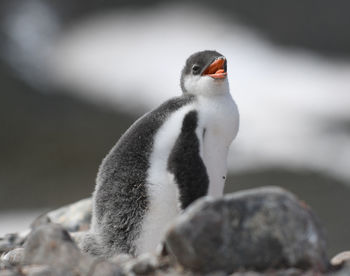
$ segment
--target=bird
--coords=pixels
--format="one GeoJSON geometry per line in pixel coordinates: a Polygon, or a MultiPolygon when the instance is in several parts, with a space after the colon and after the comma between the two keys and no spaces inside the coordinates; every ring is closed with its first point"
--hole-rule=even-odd
{"type": "Polygon", "coordinates": [[[226,57],[214,50],[204,50],[192,54],[186,61],[181,73],[180,83],[182,95],[170,99],[138,119],[131,126],[121,137],[103,160],[98,171],[95,189],[93,193],[93,206],[91,227],[80,245],[83,250],[93,255],[108,257],[123,253],[133,255],[138,255],[148,252],[155,252],[161,243],[169,224],[193,202],[204,196],[220,197],[223,193],[227,170],[227,160],[229,148],[239,130],[239,114],[237,106],[231,95],[229,87],[226,57]]]}

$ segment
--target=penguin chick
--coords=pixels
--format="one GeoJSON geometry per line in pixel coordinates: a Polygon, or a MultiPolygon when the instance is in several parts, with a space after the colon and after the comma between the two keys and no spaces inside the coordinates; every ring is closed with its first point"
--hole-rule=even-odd
{"type": "Polygon", "coordinates": [[[217,197],[222,195],[227,171],[227,156],[229,147],[238,132],[239,114],[235,103],[230,94],[227,76],[227,62],[225,57],[217,52],[208,50],[195,53],[188,58],[181,75],[182,96],[170,99],[157,108],[138,119],[125,133],[107,155],[100,166],[93,195],[93,209],[91,229],[81,244],[82,249],[94,255],[109,257],[118,253],[137,255],[146,252],[154,252],[164,236],[167,226],[180,212],[197,199],[206,195],[217,197]]]}

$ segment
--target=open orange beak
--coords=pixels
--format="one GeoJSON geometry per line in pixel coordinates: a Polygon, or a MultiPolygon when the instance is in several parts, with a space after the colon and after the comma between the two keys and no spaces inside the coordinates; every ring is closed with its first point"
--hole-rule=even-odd
{"type": "Polygon", "coordinates": [[[217,59],[208,66],[205,70],[202,75],[204,76],[205,75],[209,76],[215,79],[222,79],[226,78],[227,74],[224,67],[225,65],[225,61],[227,61],[223,58],[218,58],[220,59],[217,59]]]}

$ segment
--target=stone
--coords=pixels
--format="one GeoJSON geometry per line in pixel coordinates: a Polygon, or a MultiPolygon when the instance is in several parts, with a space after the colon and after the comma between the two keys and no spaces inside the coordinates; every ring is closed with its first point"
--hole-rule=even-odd
{"type": "Polygon", "coordinates": [[[75,203],[71,204],[41,215],[34,220],[31,224],[30,228],[20,233],[13,233],[7,234],[3,237],[0,237],[0,254],[3,254],[23,245],[27,237],[32,230],[43,225],[54,223],[62,225],[68,232],[84,231],[88,230],[90,226],[92,209],[92,202],[91,198],[86,198],[75,203]]]}
{"type": "Polygon", "coordinates": [[[232,274],[230,274],[223,272],[216,272],[203,275],[205,276],[220,276],[218,275],[227,276],[316,276],[327,275],[325,274],[320,274],[319,272],[311,271],[313,270],[304,271],[294,268],[289,268],[285,269],[279,269],[275,270],[275,269],[262,272],[252,271],[244,271],[236,272],[232,274]]]}
{"type": "Polygon", "coordinates": [[[350,261],[350,251],[346,251],[339,253],[331,259],[330,263],[334,266],[338,266],[341,265],[347,261],[350,261]]]}
{"type": "Polygon", "coordinates": [[[158,257],[150,253],[145,253],[124,263],[123,267],[124,267],[127,272],[138,275],[145,275],[150,274],[154,272],[158,266],[158,257]]]}
{"type": "Polygon", "coordinates": [[[30,233],[25,243],[24,250],[23,262],[26,264],[53,264],[62,266],[74,266],[78,261],[81,255],[81,254],[77,247],[73,242],[67,231],[64,230],[61,226],[54,224],[50,224],[44,225],[38,227],[30,233]]]}
{"type": "Polygon", "coordinates": [[[20,271],[16,270],[18,271],[11,269],[6,269],[4,270],[0,270],[0,276],[23,276],[22,272],[21,274],[20,271]]]}
{"type": "Polygon", "coordinates": [[[30,228],[30,229],[34,229],[40,226],[52,223],[50,219],[47,215],[47,213],[45,213],[40,215],[31,223],[30,228]]]}
{"type": "Polygon", "coordinates": [[[53,211],[47,213],[47,216],[51,222],[59,224],[63,226],[66,230],[70,232],[85,231],[89,229],[91,220],[92,212],[92,198],[87,198],[79,201],[75,203],[65,206],[53,211]]]}
{"type": "Polygon", "coordinates": [[[30,230],[19,233],[13,233],[7,234],[3,237],[0,237],[0,254],[2,254],[14,249],[23,245],[24,242],[27,235],[30,231],[28,231],[30,230]]]}
{"type": "Polygon", "coordinates": [[[30,233],[24,245],[23,263],[29,265],[49,265],[52,267],[54,275],[74,275],[78,270],[81,275],[87,275],[95,264],[96,260],[90,257],[82,255],[75,243],[72,240],[68,232],[59,225],[55,224],[49,224],[45,225],[39,226],[30,233]]]}
{"type": "MultiPolygon", "coordinates": [[[[54,273],[53,269],[50,266],[46,265],[33,265],[29,266],[25,266],[21,269],[23,274],[29,276],[56,276],[54,273]]],[[[59,276],[61,275],[56,275],[59,276]]]]}
{"type": "Polygon", "coordinates": [[[130,261],[134,259],[135,258],[131,255],[123,253],[120,254],[118,254],[113,256],[108,260],[111,262],[119,265],[123,265],[130,261]]]}
{"type": "Polygon", "coordinates": [[[349,276],[350,274],[350,262],[349,260],[344,262],[343,263],[341,267],[338,271],[331,273],[330,276],[349,276]]]}
{"type": "Polygon", "coordinates": [[[8,263],[9,265],[14,266],[21,264],[23,260],[24,250],[24,248],[15,248],[7,253],[2,257],[1,258],[3,261],[8,263]]]}
{"type": "Polygon", "coordinates": [[[243,191],[226,195],[220,199],[203,198],[198,200],[181,215],[170,228],[166,236],[166,245],[170,252],[174,255],[178,262],[186,268],[196,272],[207,273],[213,271],[222,271],[231,273],[240,269],[259,271],[270,269],[296,267],[304,270],[312,268],[318,271],[325,271],[328,265],[326,254],[326,245],[322,229],[316,217],[306,205],[302,203],[291,193],[276,187],[266,187],[243,191]]]}
{"type": "MultiPolygon", "coordinates": [[[[28,237],[24,247],[23,263],[33,270],[33,265],[45,266],[49,266],[51,275],[59,276],[80,275],[100,275],[113,276],[123,275],[121,267],[116,264],[87,256],[82,254],[66,230],[61,225],[55,224],[44,224],[34,229],[28,237]]],[[[43,272],[39,272],[45,276],[46,270],[42,268],[43,272]]]]}
{"type": "Polygon", "coordinates": [[[105,261],[101,261],[101,262],[96,263],[89,275],[94,276],[102,276],[100,275],[107,276],[123,276],[124,274],[123,270],[117,265],[110,262],[105,261]]]}
{"type": "Polygon", "coordinates": [[[146,258],[138,258],[132,266],[130,270],[134,273],[138,275],[146,275],[151,273],[155,271],[155,265],[153,261],[152,263],[152,259],[146,258]]]}
{"type": "Polygon", "coordinates": [[[78,232],[70,232],[70,235],[73,240],[78,246],[81,250],[80,245],[81,244],[82,244],[86,235],[88,234],[88,231],[82,231],[78,232]]]}
{"type": "Polygon", "coordinates": [[[211,272],[208,274],[203,275],[205,276],[228,276],[229,274],[225,272],[221,271],[216,271],[215,272],[211,272]]]}

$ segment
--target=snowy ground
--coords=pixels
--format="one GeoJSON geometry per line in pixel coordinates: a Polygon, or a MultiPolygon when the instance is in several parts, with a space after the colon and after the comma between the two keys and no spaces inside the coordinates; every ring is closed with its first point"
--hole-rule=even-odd
{"type": "Polygon", "coordinates": [[[350,171],[347,166],[350,162],[350,133],[340,127],[342,122],[350,122],[350,63],[328,60],[309,52],[291,49],[287,50],[270,44],[259,35],[207,10],[177,6],[161,6],[146,11],[124,10],[87,19],[61,36],[56,42],[49,59],[50,73],[55,83],[77,91],[84,97],[96,101],[104,102],[129,111],[138,108],[145,111],[155,107],[167,98],[180,94],[179,81],[179,74],[186,58],[195,51],[206,49],[216,49],[227,57],[231,91],[239,106],[241,117],[241,128],[237,139],[233,145],[229,168],[234,171],[271,167],[300,168],[326,172],[334,177],[350,182],[350,171]]]}

